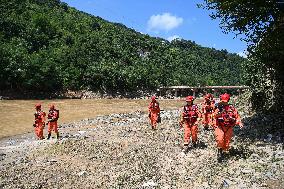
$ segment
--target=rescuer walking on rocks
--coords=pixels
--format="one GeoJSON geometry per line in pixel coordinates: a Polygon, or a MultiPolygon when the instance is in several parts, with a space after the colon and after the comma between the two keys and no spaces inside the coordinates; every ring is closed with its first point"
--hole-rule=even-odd
{"type": "Polygon", "coordinates": [[[233,128],[236,124],[240,126],[240,128],[244,128],[237,110],[234,106],[228,103],[230,99],[230,95],[226,93],[220,96],[220,102],[215,105],[214,115],[215,129],[215,134],[217,143],[218,153],[218,161],[222,161],[223,157],[224,157],[224,153],[227,153],[229,149],[230,140],[231,140],[233,133],[233,128]]]}
{"type": "Polygon", "coordinates": [[[57,121],[59,117],[59,110],[56,110],[54,105],[52,104],[49,106],[50,110],[49,108],[48,119],[48,135],[47,139],[50,139],[52,130],[56,133],[57,139],[59,138],[59,134],[58,129],[57,121]]]}
{"type": "Polygon", "coordinates": [[[37,139],[41,140],[44,139],[43,135],[43,131],[45,124],[45,119],[46,113],[41,110],[41,104],[39,103],[35,105],[36,112],[34,113],[35,121],[33,125],[35,130],[35,133],[37,137],[37,139]]]}
{"type": "Polygon", "coordinates": [[[148,107],[149,117],[151,123],[152,129],[156,129],[157,125],[158,120],[159,122],[160,116],[160,109],[159,104],[156,99],[156,96],[152,96],[151,99],[151,101],[148,107]]]}
{"type": "Polygon", "coordinates": [[[209,125],[210,126],[214,127],[212,125],[213,123],[212,116],[215,105],[215,102],[213,98],[213,95],[209,93],[204,96],[204,100],[202,104],[202,123],[204,127],[204,130],[208,130],[209,129],[209,125]]]}
{"type": "Polygon", "coordinates": [[[193,96],[190,96],[186,97],[186,102],[187,104],[183,107],[181,117],[180,123],[180,127],[182,127],[185,122],[184,129],[184,144],[183,151],[185,154],[188,150],[188,148],[190,141],[190,136],[191,138],[193,147],[196,147],[197,145],[197,138],[198,126],[198,122],[201,116],[200,111],[199,113],[198,106],[194,104],[193,103],[193,102],[195,98],[193,96]]]}

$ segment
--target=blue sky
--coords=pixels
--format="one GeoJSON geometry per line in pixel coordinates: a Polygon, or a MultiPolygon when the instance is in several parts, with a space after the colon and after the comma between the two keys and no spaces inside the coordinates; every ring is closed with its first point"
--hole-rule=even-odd
{"type": "Polygon", "coordinates": [[[213,47],[217,49],[226,49],[230,52],[242,55],[246,47],[246,43],[241,41],[239,37],[234,39],[235,35],[233,33],[227,34],[222,33],[222,31],[219,26],[219,20],[211,20],[208,10],[197,8],[196,4],[202,2],[202,0],[123,0],[62,0],[69,5],[77,9],[105,19],[109,21],[121,23],[142,33],[160,37],[170,40],[174,38],[181,38],[194,41],[198,44],[207,47],[213,47]]]}

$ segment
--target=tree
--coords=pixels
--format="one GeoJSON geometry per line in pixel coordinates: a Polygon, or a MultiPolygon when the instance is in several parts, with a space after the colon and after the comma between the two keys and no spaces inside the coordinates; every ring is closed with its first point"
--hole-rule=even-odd
{"type": "MultiPolygon", "coordinates": [[[[246,76],[247,82],[253,87],[254,96],[262,96],[266,98],[260,100],[267,101],[264,105],[267,110],[276,111],[283,111],[284,103],[284,89],[283,85],[284,79],[284,67],[283,63],[284,51],[284,26],[284,15],[283,11],[284,1],[278,2],[275,0],[206,0],[198,6],[212,11],[211,18],[216,19],[220,19],[220,26],[225,33],[233,32],[237,35],[243,34],[242,35],[241,39],[247,42],[248,46],[249,58],[250,60],[246,66],[247,75],[246,76]],[[257,74],[257,82],[255,77],[257,74]]],[[[259,106],[255,106],[256,110],[260,108],[259,106]]]]}

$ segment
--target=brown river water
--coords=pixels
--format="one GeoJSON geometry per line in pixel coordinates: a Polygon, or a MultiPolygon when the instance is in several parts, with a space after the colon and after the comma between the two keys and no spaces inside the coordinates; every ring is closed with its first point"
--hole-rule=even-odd
{"type": "MultiPolygon", "coordinates": [[[[99,115],[107,115],[115,113],[128,113],[132,112],[137,111],[147,112],[147,107],[150,101],[142,99],[141,100],[123,99],[63,99],[65,100],[59,99],[61,100],[0,100],[0,139],[16,135],[25,134],[23,133],[33,132],[33,127],[34,117],[33,115],[35,110],[34,105],[39,102],[42,104],[42,110],[48,113],[48,105],[52,103],[55,104],[55,108],[60,110],[59,124],[64,123],[68,123],[76,121],[87,118],[94,118],[99,115]]],[[[177,109],[184,104],[184,100],[170,100],[158,100],[160,103],[161,109],[177,109]]]]}

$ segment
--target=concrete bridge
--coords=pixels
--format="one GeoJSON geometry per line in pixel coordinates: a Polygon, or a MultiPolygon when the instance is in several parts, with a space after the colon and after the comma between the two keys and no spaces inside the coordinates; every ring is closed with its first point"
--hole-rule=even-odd
{"type": "Polygon", "coordinates": [[[182,97],[190,95],[194,96],[198,96],[203,95],[207,93],[212,93],[214,96],[215,97],[219,96],[220,93],[222,93],[226,92],[232,94],[237,94],[237,95],[244,91],[249,89],[249,87],[247,86],[202,86],[197,87],[189,86],[170,86],[166,87],[161,87],[158,89],[157,90],[159,95],[162,96],[167,96],[182,97]]]}

